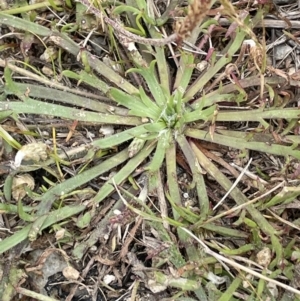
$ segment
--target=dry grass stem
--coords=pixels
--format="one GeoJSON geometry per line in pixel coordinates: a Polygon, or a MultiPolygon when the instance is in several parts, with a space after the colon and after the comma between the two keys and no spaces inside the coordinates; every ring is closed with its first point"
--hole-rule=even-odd
{"type": "Polygon", "coordinates": [[[222,204],[222,203],[227,197],[231,192],[237,185],[243,176],[246,172],[252,161],[252,158],[250,158],[249,162],[247,164],[233,184],[230,190],[227,191],[227,192],[221,200],[214,206],[213,210],[216,210],[219,205],[222,204]]]}
{"type": "Polygon", "coordinates": [[[245,203],[241,205],[239,205],[233,208],[215,216],[205,221],[204,224],[208,223],[207,224],[219,219],[224,216],[231,214],[242,209],[251,204],[253,204],[259,200],[271,194],[279,188],[284,186],[286,182],[282,182],[280,183],[274,187],[258,197],[245,203]]]}

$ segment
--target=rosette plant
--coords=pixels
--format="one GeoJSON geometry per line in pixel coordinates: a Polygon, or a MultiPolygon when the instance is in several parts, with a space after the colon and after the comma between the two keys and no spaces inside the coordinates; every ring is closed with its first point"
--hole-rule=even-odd
{"type": "MultiPolygon", "coordinates": [[[[154,9],[145,1],[128,1],[118,4],[109,12],[126,22],[126,31],[120,22],[106,16],[104,10],[110,8],[110,3],[102,3],[102,13],[86,0],[76,4],[78,27],[92,18],[93,13],[114,29],[115,36],[109,31],[110,46],[118,53],[120,59],[109,66],[85,49],[78,46],[65,32],[4,13],[0,13],[0,22],[46,39],[45,43],[76,57],[81,63],[81,70],[63,70],[60,75],[79,84],[91,92],[67,88],[57,82],[54,89],[50,80],[20,67],[12,61],[0,60],[0,64],[4,69],[5,84],[0,105],[3,121],[9,117],[18,122],[19,114],[47,116],[69,120],[91,126],[114,125],[115,133],[63,152],[50,145],[49,158],[43,161],[17,166],[10,175],[8,180],[21,173],[43,168],[58,180],[41,191],[27,192],[37,206],[1,204],[3,212],[17,215],[27,226],[4,238],[0,245],[1,254],[19,244],[37,240],[42,232],[63,227],[62,220],[71,224],[89,236],[79,234],[69,255],[80,260],[95,247],[99,249],[110,241],[112,251],[121,251],[114,264],[122,264],[130,245],[134,244],[128,236],[124,247],[118,242],[116,228],[122,229],[134,222],[133,235],[142,238],[138,226],[144,223],[147,234],[152,233],[156,240],[156,245],[145,249],[152,268],[139,276],[148,288],[156,293],[172,286],[172,296],[186,300],[209,300],[237,300],[232,297],[233,292],[246,294],[251,300],[258,297],[264,300],[272,295],[271,289],[261,290],[269,281],[294,293],[300,292],[274,279],[281,273],[291,280],[293,263],[281,240],[282,229],[274,229],[272,222],[262,212],[270,212],[272,206],[292,202],[300,193],[289,181],[298,179],[293,163],[300,158],[297,135],[299,110],[288,104],[288,96],[277,89],[286,79],[274,75],[267,78],[266,52],[254,35],[253,29],[263,18],[265,11],[259,6],[254,16],[237,13],[229,1],[216,2],[214,7],[231,21],[230,29],[218,28],[218,19],[205,18],[214,1],[195,1],[187,7],[176,8],[177,1],[171,1],[164,14],[157,18],[154,9]],[[71,203],[72,197],[84,191],[96,180],[99,189],[89,194],[88,201],[71,203]],[[170,36],[162,37],[166,23],[173,14],[183,15],[170,36]],[[251,270],[251,264],[260,250],[265,250],[267,261],[258,263],[263,275],[251,270]],[[112,208],[96,225],[92,223],[111,196],[112,208]],[[14,72],[39,80],[44,86],[13,79],[14,72]],[[58,171],[69,165],[76,167],[76,173],[64,177],[58,171]],[[229,255],[247,258],[252,259],[247,269],[229,255]],[[249,273],[256,277],[247,289],[242,288],[242,281],[246,281],[249,273]],[[272,177],[282,177],[286,175],[286,183],[272,181],[272,177]],[[267,271],[274,271],[274,276],[266,277],[267,271]],[[283,259],[286,267],[279,271],[283,259]],[[114,48],[119,42],[123,50],[114,48]],[[250,48],[246,39],[254,42],[250,48]],[[120,65],[123,73],[115,70],[120,65]],[[173,268],[173,275],[167,268],[173,268]]],[[[1,134],[6,144],[23,149],[4,129],[1,134]]],[[[289,240],[287,250],[298,249],[294,240],[289,240]]],[[[6,180],[4,194],[9,198],[11,186],[6,180]]],[[[136,267],[138,257],[125,261],[136,267]]]]}

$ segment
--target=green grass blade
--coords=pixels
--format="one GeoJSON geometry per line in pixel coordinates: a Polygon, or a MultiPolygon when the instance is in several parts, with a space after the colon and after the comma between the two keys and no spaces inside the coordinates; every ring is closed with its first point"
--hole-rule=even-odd
{"type": "Polygon", "coordinates": [[[188,128],[185,130],[185,134],[190,137],[211,142],[239,149],[250,149],[263,152],[281,156],[291,156],[295,158],[300,159],[300,151],[291,147],[277,144],[269,144],[265,142],[251,141],[246,140],[248,139],[237,138],[232,136],[228,136],[215,133],[213,134],[213,138],[209,135],[207,131],[200,130],[188,128]]]}
{"type": "Polygon", "coordinates": [[[174,85],[173,90],[178,89],[181,91],[185,91],[188,86],[190,83],[191,78],[194,68],[194,57],[193,53],[181,52],[180,63],[180,65],[176,74],[176,77],[174,85]]]}
{"type": "Polygon", "coordinates": [[[184,120],[187,122],[191,122],[203,120],[206,121],[211,120],[214,115],[215,109],[216,111],[216,106],[214,105],[204,110],[200,109],[198,109],[194,111],[190,112],[184,114],[184,120]]]}
{"type": "Polygon", "coordinates": [[[193,98],[195,94],[202,90],[204,86],[208,83],[209,80],[213,77],[226,65],[231,61],[232,57],[240,47],[247,33],[239,29],[237,29],[236,34],[226,54],[220,58],[216,64],[208,68],[208,70],[195,81],[188,90],[186,94],[183,96],[188,99],[189,99],[193,98]]]}
{"type": "Polygon", "coordinates": [[[219,90],[217,90],[213,92],[206,95],[203,95],[194,101],[193,102],[191,105],[194,109],[196,109],[201,106],[202,107],[209,107],[219,102],[232,102],[236,105],[236,101],[237,95],[233,93],[231,94],[220,94],[219,90]],[[219,93],[214,93],[217,92],[219,93]]]}
{"type": "MultiPolygon", "coordinates": [[[[170,197],[174,203],[178,206],[182,206],[181,200],[181,196],[179,191],[177,175],[177,169],[176,171],[177,166],[176,159],[176,144],[174,140],[167,149],[166,152],[166,160],[167,176],[168,190],[170,197]]],[[[176,220],[180,217],[180,216],[176,210],[173,210],[173,214],[176,220]]]]}
{"type": "Polygon", "coordinates": [[[100,113],[90,112],[68,107],[63,107],[59,105],[48,103],[27,98],[26,102],[16,102],[0,103],[0,110],[7,111],[12,111],[17,114],[26,114],[51,115],[72,120],[76,120],[85,122],[89,122],[99,124],[107,123],[109,124],[132,125],[138,125],[142,124],[141,119],[137,117],[119,116],[111,114],[111,115],[100,113]]]}
{"type": "Polygon", "coordinates": [[[143,125],[140,125],[113,135],[105,138],[95,140],[92,144],[93,146],[98,147],[102,149],[110,148],[119,145],[124,142],[132,139],[136,137],[139,137],[148,132],[148,131],[145,127],[147,124],[143,125]]]}
{"type": "MultiPolygon", "coordinates": [[[[109,112],[113,112],[115,114],[119,114],[124,115],[128,114],[128,110],[120,109],[111,105],[104,103],[99,102],[99,100],[94,100],[89,98],[76,95],[68,92],[62,91],[55,89],[38,85],[18,83],[15,83],[16,86],[21,93],[25,94],[26,91],[30,91],[29,95],[33,98],[39,98],[58,101],[64,103],[73,105],[73,106],[85,108],[93,111],[105,113],[109,112]]],[[[11,94],[7,88],[6,90],[6,95],[11,94]]]]}
{"type": "Polygon", "coordinates": [[[61,196],[65,195],[70,192],[74,190],[78,187],[88,182],[102,174],[108,171],[122,163],[128,158],[128,153],[126,149],[116,155],[93,167],[88,170],[69,179],[64,182],[57,185],[51,189],[46,192],[41,198],[38,207],[37,216],[43,215],[49,212],[52,206],[53,202],[61,196]]]}
{"type": "Polygon", "coordinates": [[[169,143],[165,140],[169,138],[167,137],[161,137],[160,139],[159,137],[154,155],[147,169],[148,170],[151,172],[157,171],[161,166],[163,162],[165,157],[166,147],[166,143],[169,143]]]}
{"type": "Polygon", "coordinates": [[[196,185],[196,187],[199,203],[201,215],[201,219],[205,219],[208,215],[210,209],[209,208],[209,200],[207,194],[205,182],[202,173],[201,168],[198,162],[194,152],[186,139],[183,135],[179,135],[176,139],[185,156],[186,159],[191,169],[193,178],[193,181],[196,185]]]}
{"type": "MultiPolygon", "coordinates": [[[[263,215],[250,203],[246,208],[246,209],[251,217],[258,225],[263,232],[271,237],[274,250],[276,250],[276,257],[274,261],[278,263],[282,256],[282,250],[278,238],[276,237],[274,228],[270,225],[263,215]]],[[[231,189],[232,185],[230,181],[210,160],[191,142],[191,146],[197,158],[200,163],[209,174],[227,191],[231,189]]],[[[249,201],[245,195],[236,187],[235,187],[230,194],[237,204],[237,205],[241,205],[249,201]]],[[[202,222],[198,222],[193,226],[196,228],[201,225],[202,222]]]]}
{"type": "MultiPolygon", "coordinates": [[[[102,201],[115,190],[113,183],[114,180],[116,185],[118,185],[128,178],[133,172],[141,163],[141,162],[145,160],[153,150],[155,146],[148,143],[144,147],[137,155],[127,162],[127,164],[121,169],[119,171],[114,177],[106,182],[101,188],[93,200],[95,204],[99,204],[102,201]]],[[[73,256],[79,259],[83,256],[86,250],[97,242],[103,231],[103,229],[95,229],[90,235],[89,239],[82,242],[77,245],[73,251],[73,256]]],[[[124,203],[120,200],[119,206],[124,203]]],[[[106,219],[104,223],[108,223],[108,219],[106,219]]]]}
{"type": "Polygon", "coordinates": [[[239,277],[235,277],[231,284],[230,285],[222,295],[217,301],[231,301],[232,299],[233,293],[235,293],[238,289],[242,282],[242,279],[239,277]]]}
{"type": "Polygon", "coordinates": [[[135,116],[144,117],[148,117],[152,119],[156,119],[158,117],[157,112],[157,110],[151,106],[149,107],[144,104],[139,98],[132,95],[130,95],[118,89],[112,88],[111,90],[110,88],[109,96],[115,101],[119,104],[121,104],[127,108],[131,110],[130,111],[129,113],[135,116]]]}
{"type": "Polygon", "coordinates": [[[286,120],[297,118],[299,117],[299,111],[298,109],[290,108],[272,108],[270,109],[266,109],[250,110],[230,112],[221,112],[216,116],[216,120],[219,121],[231,121],[229,122],[238,121],[256,121],[260,122],[263,119],[288,119],[286,120]]]}
{"type": "Polygon", "coordinates": [[[187,278],[174,278],[171,276],[170,278],[170,275],[166,275],[160,272],[154,272],[154,274],[153,275],[156,282],[161,284],[164,285],[173,287],[181,289],[181,290],[190,291],[196,290],[199,286],[200,285],[198,281],[189,279],[187,278]]]}
{"type": "Polygon", "coordinates": [[[142,101],[146,107],[151,108],[152,111],[156,112],[157,117],[157,119],[160,113],[160,109],[159,108],[154,101],[151,100],[146,94],[143,88],[144,87],[140,87],[140,96],[142,101]]]}
{"type": "Polygon", "coordinates": [[[192,224],[197,223],[195,222],[199,221],[200,217],[195,214],[190,210],[186,208],[185,208],[181,205],[182,206],[177,206],[173,201],[171,197],[167,195],[168,200],[170,203],[172,207],[173,210],[177,212],[177,216],[178,215],[182,218],[183,218],[187,221],[192,224]]]}
{"type": "MultiPolygon", "coordinates": [[[[168,191],[170,196],[168,198],[171,204],[173,215],[176,221],[180,219],[180,210],[175,210],[182,206],[182,202],[178,184],[177,172],[176,151],[176,144],[174,140],[166,151],[166,159],[167,177],[168,191]]],[[[177,231],[179,239],[182,243],[186,245],[185,250],[188,256],[188,261],[199,261],[199,254],[198,250],[194,245],[189,243],[190,239],[189,235],[180,228],[178,228],[177,231]]],[[[188,216],[186,220],[189,220],[188,216]]]]}
{"type": "Polygon", "coordinates": [[[266,210],[264,209],[269,208],[278,205],[283,205],[287,206],[290,203],[297,199],[300,194],[300,187],[283,187],[281,191],[271,198],[269,201],[265,201],[260,207],[261,210],[266,210]]]}
{"type": "MultiPolygon", "coordinates": [[[[170,76],[170,68],[166,60],[166,55],[165,51],[163,47],[155,47],[155,58],[157,63],[157,67],[160,84],[165,94],[166,99],[170,96],[170,87],[171,83],[170,76]]],[[[162,37],[160,33],[158,33],[154,27],[150,27],[149,29],[150,35],[154,38],[160,38],[162,37]]]]}
{"type": "Polygon", "coordinates": [[[107,93],[110,88],[110,87],[108,84],[101,80],[93,74],[89,73],[85,72],[87,71],[82,70],[78,73],[68,70],[64,70],[62,73],[62,75],[72,79],[75,79],[81,82],[83,82],[93,87],[98,90],[104,92],[102,93],[107,93]]]}
{"type": "Polygon", "coordinates": [[[156,61],[152,61],[149,67],[139,68],[134,68],[127,71],[130,72],[135,72],[141,74],[144,78],[155,101],[159,107],[162,107],[165,103],[166,101],[165,94],[156,77],[155,76],[155,69],[154,67],[156,63],[156,61]]]}
{"type": "MultiPolygon", "coordinates": [[[[54,224],[73,216],[81,212],[86,209],[86,205],[77,205],[75,206],[66,206],[59,209],[51,212],[46,218],[40,230],[46,229],[48,227],[54,224]]],[[[0,254],[1,254],[8,250],[12,248],[23,241],[27,238],[32,225],[30,224],[23,228],[19,231],[8,237],[2,240],[0,244],[0,254]]]]}

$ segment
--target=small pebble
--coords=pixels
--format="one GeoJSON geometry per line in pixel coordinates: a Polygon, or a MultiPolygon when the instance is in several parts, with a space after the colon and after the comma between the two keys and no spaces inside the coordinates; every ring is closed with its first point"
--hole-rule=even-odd
{"type": "Polygon", "coordinates": [[[292,52],[292,47],[288,46],[290,45],[284,44],[282,44],[275,47],[274,55],[276,60],[281,60],[285,58],[287,56],[292,52]]]}

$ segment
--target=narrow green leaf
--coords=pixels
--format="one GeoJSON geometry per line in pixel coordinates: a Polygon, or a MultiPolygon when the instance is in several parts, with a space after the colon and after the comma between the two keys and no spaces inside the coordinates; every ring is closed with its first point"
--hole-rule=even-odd
{"type": "Polygon", "coordinates": [[[12,190],[12,183],[14,175],[15,174],[9,174],[6,178],[4,183],[4,187],[3,189],[5,198],[7,202],[11,202],[12,190]]]}
{"type": "Polygon", "coordinates": [[[218,25],[218,21],[214,19],[210,19],[212,18],[209,19],[201,24],[201,28],[203,29],[207,28],[212,25],[218,25]]]}
{"type": "Polygon", "coordinates": [[[144,134],[148,132],[148,131],[145,127],[148,125],[152,125],[150,124],[146,124],[144,125],[140,125],[113,135],[102,139],[98,139],[93,142],[92,145],[99,148],[104,149],[110,148],[119,145],[124,142],[133,139],[134,137],[143,138],[144,134]]]}
{"type": "Polygon", "coordinates": [[[116,102],[124,106],[129,109],[130,109],[130,113],[134,116],[151,118],[153,119],[157,118],[157,112],[152,107],[148,107],[144,105],[144,104],[138,97],[131,95],[128,94],[118,89],[114,88],[110,89],[109,94],[116,102]]]}
{"type": "Polygon", "coordinates": [[[154,68],[156,61],[152,61],[149,67],[132,68],[126,72],[135,72],[141,74],[144,78],[150,90],[151,94],[154,98],[158,106],[160,107],[164,105],[166,101],[164,92],[155,76],[155,68],[154,68]]]}
{"type": "Polygon", "coordinates": [[[186,98],[191,99],[197,92],[202,90],[203,87],[207,84],[209,80],[217,74],[221,68],[222,68],[231,61],[232,57],[237,51],[240,47],[243,42],[246,35],[246,31],[245,33],[241,28],[238,28],[235,35],[234,40],[231,41],[231,44],[226,54],[219,59],[216,64],[211,65],[205,73],[197,78],[194,82],[189,88],[185,95],[186,98]]]}
{"type": "Polygon", "coordinates": [[[92,215],[90,211],[86,212],[83,216],[78,217],[76,224],[76,226],[80,228],[81,229],[85,228],[89,225],[92,218],[92,215]]]}
{"type": "Polygon", "coordinates": [[[198,121],[202,120],[207,121],[211,120],[213,116],[216,109],[216,105],[214,105],[204,110],[200,109],[198,109],[194,111],[185,113],[184,116],[184,120],[187,122],[191,122],[198,121]]]}
{"type": "Polygon", "coordinates": [[[110,88],[110,86],[105,83],[105,82],[101,80],[93,74],[91,73],[87,73],[86,71],[82,70],[78,73],[76,73],[70,70],[64,70],[62,73],[63,76],[81,81],[87,84],[88,85],[93,87],[103,92],[103,93],[107,93],[110,88]]]}
{"type": "Polygon", "coordinates": [[[277,205],[286,205],[292,202],[296,199],[297,199],[300,194],[300,187],[298,186],[296,187],[283,187],[282,190],[273,197],[270,200],[263,204],[261,209],[263,210],[277,205]]]}
{"type": "MultiPolygon", "coordinates": [[[[45,220],[40,230],[42,230],[48,227],[53,224],[66,219],[83,211],[87,207],[84,205],[77,205],[75,206],[67,206],[51,212],[49,214],[45,220]]],[[[2,240],[0,246],[0,254],[1,254],[15,246],[26,239],[31,228],[32,224],[29,224],[23,228],[19,231],[8,237],[2,240]]]]}
{"type": "Polygon", "coordinates": [[[199,139],[231,147],[235,147],[237,149],[250,149],[254,150],[273,154],[285,157],[289,155],[295,158],[300,159],[300,150],[295,150],[291,147],[283,145],[273,144],[269,144],[265,142],[251,141],[247,139],[237,138],[233,136],[229,136],[216,133],[212,136],[207,134],[207,131],[200,130],[196,129],[187,128],[184,134],[190,137],[199,139]]]}
{"type": "Polygon", "coordinates": [[[217,90],[215,90],[215,91],[205,95],[203,95],[197,99],[193,101],[193,102],[191,105],[192,108],[196,109],[205,107],[209,107],[219,102],[234,102],[235,105],[236,103],[236,94],[232,93],[233,94],[219,94],[221,93],[217,90]]]}
{"type": "Polygon", "coordinates": [[[180,65],[178,69],[177,70],[176,77],[173,89],[177,89],[181,92],[183,93],[186,89],[190,83],[191,78],[194,68],[194,55],[193,53],[189,53],[185,51],[181,51],[180,61],[180,65]]]}
{"type": "Polygon", "coordinates": [[[115,14],[120,14],[124,12],[129,12],[135,14],[139,14],[140,12],[140,10],[134,7],[126,5],[118,5],[117,7],[113,9],[112,13],[115,14]]]}
{"type": "Polygon", "coordinates": [[[51,115],[68,119],[94,123],[101,124],[105,123],[109,124],[134,125],[134,126],[142,124],[141,118],[132,116],[119,116],[112,114],[96,112],[85,111],[78,109],[55,104],[49,103],[44,102],[27,98],[26,101],[4,102],[0,102],[0,110],[12,110],[16,113],[21,114],[26,114],[51,115]]]}
{"type": "Polygon", "coordinates": [[[180,216],[192,224],[193,224],[199,221],[200,219],[200,217],[192,212],[192,211],[187,208],[185,208],[182,206],[178,206],[175,204],[170,196],[171,195],[166,194],[167,197],[169,202],[171,203],[173,209],[174,208],[180,216]]]}
{"type": "Polygon", "coordinates": [[[4,140],[11,146],[16,149],[20,149],[22,147],[20,143],[16,140],[1,126],[0,127],[0,137],[4,140]]]}
{"type": "Polygon", "coordinates": [[[181,148],[190,167],[192,172],[193,180],[196,185],[197,192],[198,198],[201,214],[201,219],[204,220],[206,219],[208,215],[210,210],[209,199],[207,193],[205,182],[203,176],[202,170],[197,158],[193,150],[188,142],[186,137],[183,135],[179,135],[176,140],[181,148]]]}
{"type": "Polygon", "coordinates": [[[121,104],[129,109],[139,109],[143,106],[142,105],[139,98],[135,96],[129,94],[121,90],[115,88],[111,88],[109,91],[108,95],[112,97],[112,99],[116,101],[119,104],[121,104]]]}
{"type": "Polygon", "coordinates": [[[166,128],[166,124],[162,121],[158,121],[160,122],[157,122],[150,124],[145,125],[145,129],[149,131],[151,133],[153,132],[158,133],[162,131],[167,130],[166,128]]]}
{"type": "Polygon", "coordinates": [[[21,93],[25,94],[29,89],[31,98],[37,98],[42,99],[53,100],[73,105],[73,106],[87,108],[87,109],[103,113],[112,112],[115,114],[124,114],[125,116],[128,111],[123,109],[120,111],[118,107],[110,105],[112,104],[103,103],[98,100],[91,99],[87,97],[80,96],[69,92],[63,91],[49,87],[45,87],[38,84],[19,83],[15,82],[16,87],[18,88],[21,93]]]}
{"type": "Polygon", "coordinates": [[[12,79],[12,71],[7,67],[5,67],[4,70],[5,88],[4,92],[7,94],[13,94],[21,98],[23,96],[20,92],[18,88],[12,79]]]}
{"type": "MultiPolygon", "coordinates": [[[[222,295],[217,301],[229,301],[233,300],[232,298],[233,294],[237,291],[240,286],[242,282],[242,279],[239,277],[235,277],[231,284],[230,285],[222,295]]],[[[248,299],[249,301],[249,298],[248,299]]]]}
{"type": "Polygon", "coordinates": [[[33,216],[32,215],[25,212],[23,208],[22,202],[23,201],[19,200],[17,206],[18,210],[18,214],[19,216],[23,221],[32,222],[37,218],[33,216]]]}
{"type": "Polygon", "coordinates": [[[159,108],[154,101],[151,100],[146,94],[143,88],[144,87],[140,87],[139,92],[140,90],[140,96],[142,101],[146,107],[151,108],[153,112],[157,112],[157,117],[158,119],[161,110],[159,108]]]}
{"type": "MultiPolygon", "coordinates": [[[[178,182],[177,175],[176,148],[176,143],[174,140],[167,149],[166,152],[166,158],[167,178],[168,186],[170,197],[174,203],[178,206],[182,205],[181,198],[178,182]]],[[[180,217],[176,210],[173,210],[173,214],[176,220],[180,217]]]]}
{"type": "Polygon", "coordinates": [[[166,143],[165,139],[167,138],[160,138],[158,141],[155,152],[150,164],[149,165],[146,169],[150,171],[151,172],[153,172],[159,169],[164,161],[166,149],[166,143]]]}
{"type": "Polygon", "coordinates": [[[291,108],[285,108],[283,111],[282,108],[272,108],[268,109],[263,109],[238,111],[239,112],[233,111],[235,112],[220,112],[216,117],[218,122],[219,121],[242,121],[240,122],[249,121],[261,121],[261,119],[290,119],[299,118],[300,112],[299,114],[299,109],[291,108]]]}

